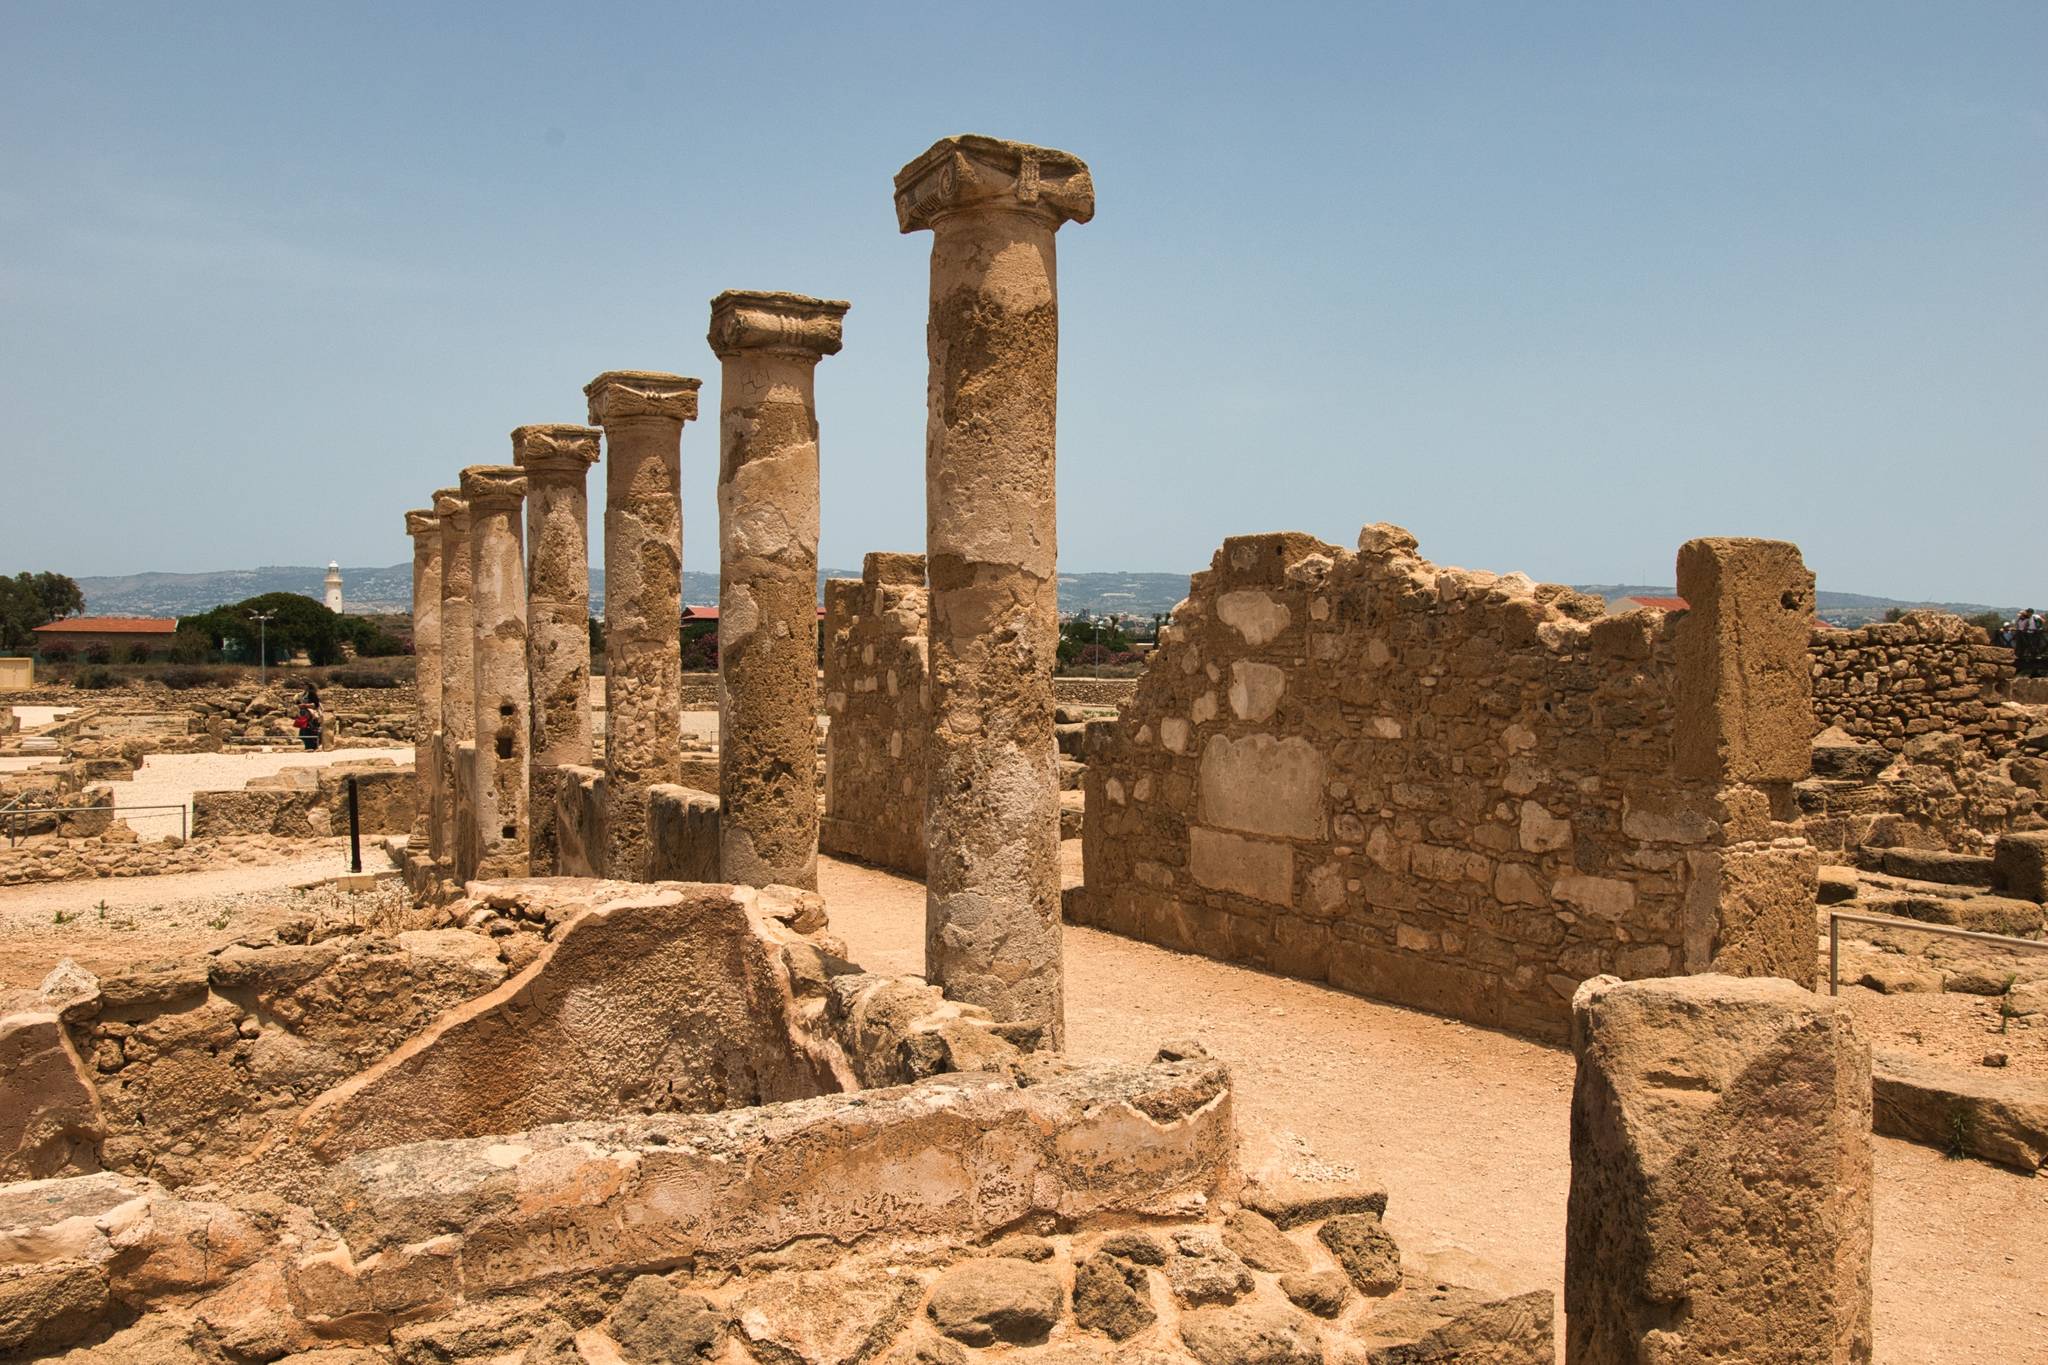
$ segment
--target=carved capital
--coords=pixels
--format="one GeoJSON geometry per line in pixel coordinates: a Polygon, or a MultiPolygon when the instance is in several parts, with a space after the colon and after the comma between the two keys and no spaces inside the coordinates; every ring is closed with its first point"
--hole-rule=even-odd
{"type": "Polygon", "coordinates": [[[525,474],[517,466],[479,465],[464,468],[461,472],[461,493],[472,513],[514,511],[521,506],[527,490],[525,474]]]}
{"type": "Polygon", "coordinates": [[[415,509],[405,512],[405,521],[406,531],[409,536],[416,538],[438,533],[440,522],[434,511],[422,509],[415,509]]]}
{"type": "Polygon", "coordinates": [[[721,361],[744,351],[764,351],[816,359],[840,351],[842,343],[842,320],[850,305],[845,301],[820,299],[793,293],[727,290],[712,300],[708,342],[721,361]]]}
{"type": "Polygon", "coordinates": [[[459,488],[443,488],[435,491],[432,498],[434,514],[446,529],[461,530],[467,523],[467,505],[459,488]]]}
{"type": "Polygon", "coordinates": [[[1094,214],[1094,189],[1089,169],[1079,158],[1063,151],[977,135],[944,138],[896,174],[895,200],[900,230],[905,233],[932,228],[939,220],[956,213],[989,210],[1035,213],[1046,217],[1055,228],[1066,221],[1088,222],[1094,214]]]}
{"type": "Polygon", "coordinates": [[[602,373],[585,387],[590,423],[601,426],[624,419],[656,417],[683,423],[697,418],[699,379],[656,372],[616,371],[602,373]]]}
{"type": "Polygon", "coordinates": [[[511,433],[515,465],[523,469],[534,484],[581,481],[599,457],[599,444],[602,433],[600,428],[568,424],[533,424],[516,427],[511,433]]]}

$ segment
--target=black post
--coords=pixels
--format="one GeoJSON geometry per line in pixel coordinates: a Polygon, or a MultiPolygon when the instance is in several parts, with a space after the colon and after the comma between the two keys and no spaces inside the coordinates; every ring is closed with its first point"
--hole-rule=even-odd
{"type": "Polygon", "coordinates": [[[347,778],[347,790],[350,848],[350,872],[361,873],[362,869],[360,846],[358,802],[358,779],[352,775],[347,778]]]}

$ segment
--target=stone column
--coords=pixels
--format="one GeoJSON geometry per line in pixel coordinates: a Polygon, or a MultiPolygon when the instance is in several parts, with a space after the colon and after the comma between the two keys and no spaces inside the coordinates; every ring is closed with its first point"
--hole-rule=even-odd
{"type": "Polygon", "coordinates": [[[1063,1043],[1056,759],[1051,674],[1056,652],[1055,407],[1058,332],[1054,235],[1063,222],[1089,220],[1095,196],[1087,166],[1067,153],[971,135],[941,141],[895,176],[900,229],[933,231],[928,329],[927,522],[933,724],[927,798],[926,974],[952,998],[987,1007],[999,1021],[1040,1024],[1049,1047],[1063,1043]]]}
{"type": "Polygon", "coordinates": [[[527,425],[511,432],[515,464],[526,472],[528,651],[532,693],[529,806],[531,819],[530,859],[533,875],[556,875],[555,786],[558,770],[565,765],[588,766],[592,758],[592,733],[588,694],[590,674],[587,470],[598,459],[600,430],[575,425],[527,425]]]}
{"type": "Polygon", "coordinates": [[[1810,993],[1783,980],[1704,975],[1632,981],[1597,976],[1581,985],[1573,1002],[1577,1070],[1571,1112],[1571,1166],[1564,1289],[1567,1365],[1679,1365],[1683,1362],[1741,1361],[1748,1365],[1845,1365],[1872,1360],[1872,1084],[1870,1049],[1857,1038],[1846,1002],[1810,993]]]}
{"type": "Polygon", "coordinates": [[[709,343],[721,362],[719,669],[721,678],[719,875],[723,881],[752,885],[784,884],[815,890],[818,825],[816,766],[819,452],[813,381],[817,361],[839,350],[846,303],[793,294],[727,291],[712,301],[709,343]]]}
{"type": "Polygon", "coordinates": [[[607,666],[606,811],[605,876],[642,881],[647,865],[647,787],[681,779],[680,640],[682,522],[679,486],[681,429],[697,415],[698,379],[651,372],[618,371],[603,373],[586,386],[590,421],[604,429],[607,454],[605,537],[607,666]]]}
{"type": "Polygon", "coordinates": [[[461,843],[458,804],[460,745],[473,740],[475,712],[471,596],[473,566],[470,545],[470,512],[458,489],[442,489],[434,493],[433,504],[440,531],[442,582],[440,619],[441,689],[441,732],[436,746],[438,762],[438,802],[434,820],[440,851],[436,859],[455,870],[461,843]]]}
{"type": "Polygon", "coordinates": [[[414,543],[412,597],[416,711],[414,730],[414,764],[419,806],[410,841],[413,850],[425,850],[436,862],[442,857],[432,813],[437,808],[438,762],[435,738],[441,728],[441,656],[440,623],[442,587],[441,537],[439,521],[431,510],[409,510],[405,515],[406,530],[414,543]]]}
{"type": "Polygon", "coordinates": [[[523,472],[514,466],[470,466],[461,472],[461,490],[470,510],[473,565],[472,604],[474,627],[475,718],[475,867],[464,875],[487,879],[529,876],[529,771],[531,712],[522,504],[528,487],[523,472]]]}

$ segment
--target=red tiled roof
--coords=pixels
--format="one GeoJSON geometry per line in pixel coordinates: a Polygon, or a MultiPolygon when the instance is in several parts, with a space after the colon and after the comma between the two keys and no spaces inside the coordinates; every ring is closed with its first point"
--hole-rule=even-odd
{"type": "Polygon", "coordinates": [[[1639,596],[1630,596],[1621,600],[1639,607],[1646,607],[1669,612],[1684,611],[1689,610],[1689,603],[1681,597],[1639,596]]]}
{"type": "Polygon", "coordinates": [[[34,628],[37,634],[174,634],[178,625],[176,619],[119,617],[75,617],[48,623],[34,628]]]}

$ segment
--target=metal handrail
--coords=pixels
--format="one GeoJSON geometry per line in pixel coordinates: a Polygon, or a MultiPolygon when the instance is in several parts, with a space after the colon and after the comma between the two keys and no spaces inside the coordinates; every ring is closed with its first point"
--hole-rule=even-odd
{"type": "Polygon", "coordinates": [[[1899,928],[2002,945],[2048,951],[2048,941],[2015,937],[1968,930],[1901,917],[1877,916],[1830,910],[1829,918],[1830,995],[1838,995],[1839,949],[1839,922],[1844,920],[1882,927],[1899,928]]]}
{"type": "MultiPolygon", "coordinates": [[[[118,814],[123,812],[176,810],[180,812],[181,840],[189,840],[190,807],[183,803],[134,804],[122,806],[104,805],[53,807],[18,807],[18,801],[0,809],[0,816],[13,817],[40,814],[52,814],[63,815],[102,811],[118,814]]],[[[8,819],[8,835],[11,844],[19,843],[20,836],[15,832],[19,827],[17,820],[8,819]]]]}

